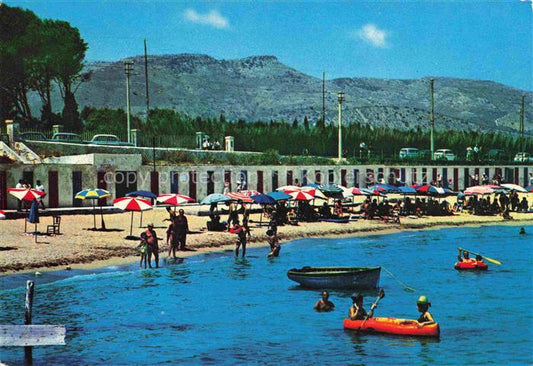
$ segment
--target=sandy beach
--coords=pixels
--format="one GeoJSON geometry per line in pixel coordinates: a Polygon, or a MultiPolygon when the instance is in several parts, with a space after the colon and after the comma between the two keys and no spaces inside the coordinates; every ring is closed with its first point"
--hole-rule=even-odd
{"type": "MultiPolygon", "coordinates": [[[[51,270],[64,269],[68,266],[72,268],[86,268],[131,263],[139,259],[136,248],[138,241],[125,239],[129,232],[131,213],[103,215],[108,232],[86,230],[93,227],[93,215],[82,215],[62,216],[61,235],[50,236],[40,235],[36,244],[33,235],[24,233],[24,219],[0,221],[0,273],[5,274],[35,270],[51,270]]],[[[400,225],[388,223],[377,220],[360,220],[342,224],[319,222],[279,227],[279,236],[282,243],[293,239],[318,236],[359,235],[367,235],[375,233],[387,233],[408,230],[452,226],[510,224],[529,224],[533,222],[533,214],[512,213],[514,220],[504,221],[501,216],[476,216],[464,213],[452,216],[440,217],[402,218],[400,225]]],[[[235,235],[224,232],[209,232],[204,229],[209,218],[188,214],[189,226],[192,233],[188,235],[187,244],[190,250],[177,252],[181,258],[210,251],[233,250],[236,239],[235,235]]],[[[160,262],[165,256],[168,248],[165,242],[167,222],[162,221],[168,216],[164,208],[157,208],[143,213],[143,225],[153,222],[160,240],[160,262]]],[[[252,214],[251,221],[252,236],[249,242],[249,247],[266,246],[266,226],[258,227],[259,214],[252,214]]],[[[51,224],[52,217],[42,217],[37,229],[41,232],[46,231],[46,225],[51,224]]],[[[139,213],[135,213],[133,235],[139,235],[144,229],[139,227],[139,213]]],[[[28,224],[28,231],[33,231],[33,225],[28,224]]],[[[96,223],[100,226],[100,217],[96,223]]]]}

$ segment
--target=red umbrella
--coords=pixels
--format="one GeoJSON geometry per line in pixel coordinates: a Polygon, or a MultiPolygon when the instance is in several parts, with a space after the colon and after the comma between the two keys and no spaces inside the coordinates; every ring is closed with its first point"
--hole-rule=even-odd
{"type": "Polygon", "coordinates": [[[157,202],[174,206],[177,206],[186,203],[195,201],[194,200],[194,199],[188,196],[177,194],[163,194],[157,197],[157,202]]]}
{"type": "Polygon", "coordinates": [[[0,219],[5,219],[6,217],[5,212],[0,210],[0,219]]]}
{"type": "Polygon", "coordinates": [[[130,233],[130,237],[132,236],[133,218],[133,211],[142,211],[152,209],[151,203],[147,200],[141,198],[131,197],[121,197],[123,198],[118,198],[113,201],[113,206],[121,209],[125,211],[132,211],[131,220],[130,233]]]}
{"type": "Polygon", "coordinates": [[[480,194],[478,195],[490,194],[494,192],[494,189],[487,185],[485,186],[477,186],[467,187],[469,188],[465,189],[464,194],[469,195],[473,194],[474,195],[480,194]]]}
{"type": "Polygon", "coordinates": [[[40,197],[43,197],[47,194],[44,192],[29,188],[8,188],[8,192],[15,197],[20,200],[30,201],[31,202],[35,200],[40,197]]]}
{"type": "Polygon", "coordinates": [[[299,191],[295,192],[288,193],[292,198],[292,199],[300,201],[307,201],[315,198],[314,194],[309,193],[309,192],[302,191],[299,191]]]}
{"type": "Polygon", "coordinates": [[[252,198],[251,197],[244,194],[241,193],[243,192],[231,192],[225,195],[236,201],[241,201],[245,203],[252,203],[254,202],[252,198]]]}

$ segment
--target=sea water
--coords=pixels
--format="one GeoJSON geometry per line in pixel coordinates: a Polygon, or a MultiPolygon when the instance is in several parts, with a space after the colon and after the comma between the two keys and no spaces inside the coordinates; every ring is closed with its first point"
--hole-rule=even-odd
{"type": "MultiPolygon", "coordinates": [[[[44,273],[39,278],[32,275],[3,276],[0,294],[0,324],[23,324],[25,280],[36,279],[33,324],[66,325],[66,346],[34,347],[34,365],[220,364],[276,364],[287,365],[332,364],[374,365],[527,364],[533,363],[533,250],[533,225],[525,226],[528,235],[520,235],[518,226],[500,226],[469,228],[451,228],[423,231],[409,231],[388,235],[373,235],[350,238],[305,239],[282,243],[281,257],[267,259],[268,248],[250,249],[246,259],[235,259],[231,251],[196,256],[156,270],[139,270],[138,265],[88,271],[44,273]],[[382,266],[397,278],[392,277],[382,269],[381,283],[386,295],[379,303],[374,315],[416,319],[419,315],[415,306],[418,296],[427,295],[432,303],[431,312],[441,328],[440,340],[382,335],[359,334],[343,329],[343,321],[351,304],[350,291],[331,291],[331,298],[337,308],[331,313],[316,313],[312,307],[320,297],[319,291],[302,289],[286,277],[287,269],[305,266],[382,266]],[[453,268],[459,246],[501,261],[501,267],[490,263],[487,272],[459,272],[453,268]],[[409,293],[398,280],[417,291],[409,293]]],[[[10,365],[23,364],[24,348],[1,348],[0,360],[10,365]]],[[[366,292],[365,305],[367,310],[376,297],[376,291],[366,292]]]]}

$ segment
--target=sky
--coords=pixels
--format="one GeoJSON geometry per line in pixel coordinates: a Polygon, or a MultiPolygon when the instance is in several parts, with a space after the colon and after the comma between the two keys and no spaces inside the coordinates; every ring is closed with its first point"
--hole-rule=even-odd
{"type": "Polygon", "coordinates": [[[84,1],[24,0],[5,0],[6,5],[30,9],[42,18],[66,20],[79,29],[89,46],[86,56],[86,61],[114,61],[143,53],[143,38],[147,39],[149,55],[191,53],[206,54],[218,59],[234,59],[257,55],[274,55],[283,63],[307,74],[321,78],[324,71],[327,79],[342,77],[365,77],[410,79],[428,76],[440,76],[491,80],[528,91],[533,91],[533,0],[507,0],[485,1],[472,0],[380,1],[188,1],[136,0],[126,1],[104,0],[84,1]]]}

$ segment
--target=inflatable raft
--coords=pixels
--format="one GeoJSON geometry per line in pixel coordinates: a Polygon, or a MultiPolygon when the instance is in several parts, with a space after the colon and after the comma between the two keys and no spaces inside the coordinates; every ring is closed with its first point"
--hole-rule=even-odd
{"type": "Polygon", "coordinates": [[[370,318],[365,321],[363,320],[356,320],[344,319],[344,328],[369,333],[380,333],[411,336],[434,337],[439,337],[440,333],[439,323],[427,325],[422,327],[418,327],[418,322],[414,320],[383,317],[378,317],[374,318],[370,318]]]}
{"type": "Polygon", "coordinates": [[[455,263],[455,266],[454,266],[456,270],[487,270],[488,268],[487,264],[485,262],[481,261],[472,261],[470,262],[459,262],[455,263]]]}

